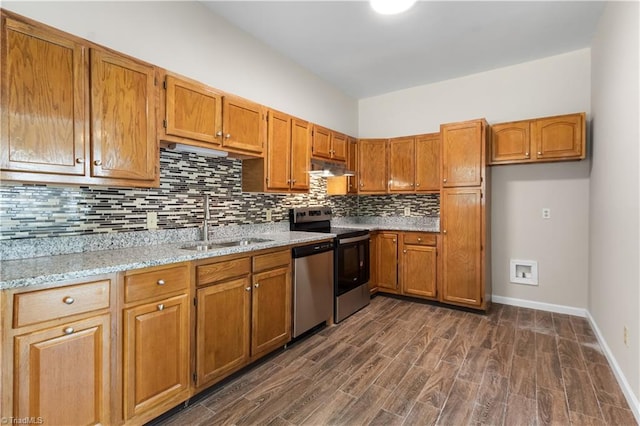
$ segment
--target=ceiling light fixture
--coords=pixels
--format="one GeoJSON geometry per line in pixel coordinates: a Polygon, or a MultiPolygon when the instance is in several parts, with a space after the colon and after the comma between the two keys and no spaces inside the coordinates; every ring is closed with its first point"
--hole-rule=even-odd
{"type": "Polygon", "coordinates": [[[411,8],[415,4],[417,0],[370,0],[370,4],[374,11],[380,14],[387,15],[399,14],[411,8]]]}

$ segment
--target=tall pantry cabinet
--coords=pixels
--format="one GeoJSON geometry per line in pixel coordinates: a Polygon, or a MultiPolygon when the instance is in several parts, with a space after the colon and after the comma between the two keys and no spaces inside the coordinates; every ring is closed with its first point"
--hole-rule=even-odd
{"type": "Polygon", "coordinates": [[[490,186],[489,170],[486,166],[487,138],[488,125],[483,118],[466,122],[443,124],[441,130],[442,143],[441,148],[442,161],[441,170],[441,220],[442,254],[440,258],[442,275],[442,301],[448,303],[484,310],[489,309],[491,291],[490,268],[489,190],[490,186]]]}

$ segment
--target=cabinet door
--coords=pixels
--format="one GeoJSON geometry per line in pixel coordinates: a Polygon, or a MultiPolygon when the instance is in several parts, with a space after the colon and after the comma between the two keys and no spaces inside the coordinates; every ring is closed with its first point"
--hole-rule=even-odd
{"type": "Polygon", "coordinates": [[[377,292],[378,288],[378,261],[379,257],[378,252],[378,234],[372,234],[370,241],[370,272],[369,289],[371,294],[377,292]]]}
{"type": "Polygon", "coordinates": [[[401,260],[402,280],[402,288],[403,294],[414,296],[431,298],[436,297],[436,247],[413,245],[404,245],[401,260]]]}
{"type": "Polygon", "coordinates": [[[485,144],[485,129],[484,120],[476,120],[467,122],[441,125],[442,145],[442,187],[455,187],[480,186],[483,177],[485,144]]]}
{"type": "Polygon", "coordinates": [[[482,276],[482,202],[481,189],[452,189],[443,191],[441,198],[442,252],[443,260],[443,292],[442,297],[444,301],[467,305],[476,307],[482,304],[483,285],[482,276]]]}
{"type": "Polygon", "coordinates": [[[517,122],[495,124],[491,128],[491,164],[497,164],[504,162],[527,161],[530,159],[530,121],[521,121],[517,122]]]}
{"type": "Polygon", "coordinates": [[[430,191],[439,191],[440,187],[440,133],[419,135],[415,139],[415,192],[430,191]]]}
{"type": "Polygon", "coordinates": [[[222,95],[209,87],[199,83],[167,75],[165,82],[166,94],[166,104],[165,131],[167,135],[175,136],[220,145],[222,137],[222,95]]]}
{"type": "Polygon", "coordinates": [[[53,30],[42,29],[2,16],[1,81],[1,119],[0,168],[5,170],[77,175],[85,175],[85,144],[87,133],[85,110],[86,78],[85,47],[53,30]]]}
{"type": "Polygon", "coordinates": [[[415,187],[415,151],[414,138],[405,137],[390,139],[388,152],[389,156],[389,192],[413,192],[415,187]]]}
{"type": "Polygon", "coordinates": [[[570,158],[581,159],[585,158],[585,118],[583,113],[539,119],[534,121],[533,126],[532,145],[537,148],[536,155],[537,160],[560,159],[566,159],[570,158]]]}
{"type": "Polygon", "coordinates": [[[331,131],[323,127],[314,124],[312,135],[312,156],[319,158],[331,159],[332,150],[331,145],[331,131]]]}
{"type": "Polygon", "coordinates": [[[263,154],[264,150],[264,143],[266,135],[265,126],[265,114],[262,106],[253,102],[238,97],[225,95],[223,99],[223,146],[249,152],[259,156],[263,154]]]}
{"type": "Polygon", "coordinates": [[[309,176],[311,152],[311,124],[305,121],[293,118],[292,120],[291,141],[291,189],[298,190],[309,190],[309,176]]]}
{"type": "Polygon", "coordinates": [[[288,115],[274,111],[268,111],[268,118],[267,158],[267,188],[270,190],[279,190],[288,191],[291,183],[290,159],[291,151],[291,119],[288,115]]]}
{"type": "Polygon", "coordinates": [[[15,418],[42,417],[47,424],[109,424],[110,378],[110,316],[106,314],[37,332],[15,337],[15,365],[14,376],[15,418]]]}
{"type": "Polygon", "coordinates": [[[253,275],[252,313],[251,356],[256,357],[286,344],[291,339],[291,287],[290,268],[282,268],[253,275]]]}
{"type": "Polygon", "coordinates": [[[245,365],[249,361],[250,328],[251,281],[247,276],[197,290],[196,358],[197,386],[201,386],[211,381],[245,365]]]}
{"type": "Polygon", "coordinates": [[[156,139],[155,108],[154,68],[113,53],[97,49],[91,49],[91,79],[92,167],[92,176],[137,180],[152,180],[156,178],[159,151],[156,139]]]}
{"type": "Polygon", "coordinates": [[[347,166],[348,170],[355,172],[355,176],[347,176],[347,193],[352,194],[357,194],[358,190],[358,186],[357,185],[359,172],[358,171],[358,147],[357,142],[355,138],[348,138],[348,149],[347,166]]]}
{"type": "Polygon", "coordinates": [[[347,136],[343,134],[332,132],[331,139],[331,156],[333,160],[343,161],[343,162],[347,160],[347,136]]]}
{"type": "Polygon", "coordinates": [[[123,386],[124,416],[125,420],[142,413],[158,404],[181,398],[189,389],[189,327],[188,298],[186,294],[124,310],[123,386]]]}
{"type": "Polygon", "coordinates": [[[359,193],[366,194],[387,193],[387,139],[361,139],[358,143],[359,193]]]}
{"type": "Polygon", "coordinates": [[[391,290],[392,292],[396,292],[398,288],[397,259],[398,235],[395,233],[386,233],[385,232],[378,234],[377,242],[378,246],[378,269],[377,273],[378,277],[378,288],[382,290],[391,290]]]}

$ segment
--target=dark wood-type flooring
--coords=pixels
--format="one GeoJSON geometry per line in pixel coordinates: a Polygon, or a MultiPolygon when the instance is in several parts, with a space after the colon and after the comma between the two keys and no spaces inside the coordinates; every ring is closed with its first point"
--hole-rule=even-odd
{"type": "Polygon", "coordinates": [[[495,304],[488,315],[483,315],[380,296],[372,299],[371,305],[336,326],[328,327],[262,363],[246,373],[221,386],[205,398],[160,423],[164,425],[228,424],[247,425],[447,425],[481,424],[500,425],[529,425],[544,424],[567,425],[637,425],[591,328],[584,318],[495,304]]]}

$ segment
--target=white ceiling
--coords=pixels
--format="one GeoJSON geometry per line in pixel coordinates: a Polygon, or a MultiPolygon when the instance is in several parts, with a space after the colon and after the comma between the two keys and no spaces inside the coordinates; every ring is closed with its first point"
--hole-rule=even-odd
{"type": "Polygon", "coordinates": [[[589,47],[605,2],[589,1],[419,1],[410,11],[394,16],[375,15],[366,1],[299,1],[205,1],[206,5],[213,11],[353,97],[359,99],[406,88],[462,76],[589,47]]]}

